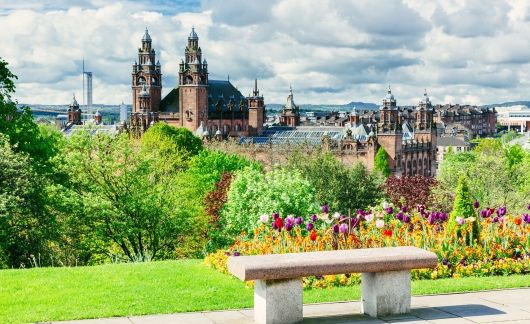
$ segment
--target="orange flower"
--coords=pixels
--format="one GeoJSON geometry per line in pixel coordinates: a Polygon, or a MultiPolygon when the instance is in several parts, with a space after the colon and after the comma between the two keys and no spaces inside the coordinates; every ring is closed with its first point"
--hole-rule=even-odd
{"type": "Polygon", "coordinates": [[[383,231],[383,236],[392,237],[393,233],[392,230],[386,229],[384,230],[383,231]]]}
{"type": "Polygon", "coordinates": [[[519,217],[515,219],[514,222],[516,225],[521,225],[522,221],[523,220],[519,217]]]}

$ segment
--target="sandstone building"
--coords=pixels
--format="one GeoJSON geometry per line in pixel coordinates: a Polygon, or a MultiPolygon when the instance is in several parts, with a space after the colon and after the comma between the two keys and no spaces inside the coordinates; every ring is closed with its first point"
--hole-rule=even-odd
{"type": "Polygon", "coordinates": [[[138,50],[138,61],[134,63],[132,73],[133,108],[128,128],[135,136],[140,136],[152,124],[160,120],[177,127],[185,127],[200,136],[214,136],[218,138],[226,138],[230,136],[244,136],[259,135],[262,130],[265,112],[264,98],[259,93],[256,80],[252,96],[244,97],[239,90],[228,81],[209,79],[208,64],[199,45],[199,37],[193,28],[188,38],[188,42],[184,52],[184,57],[180,62],[178,74],[178,85],[174,88],[162,99],[162,76],[160,63],[156,59],[156,53],[152,46],[152,40],[147,28],[141,42],[141,46],[138,50]]]}

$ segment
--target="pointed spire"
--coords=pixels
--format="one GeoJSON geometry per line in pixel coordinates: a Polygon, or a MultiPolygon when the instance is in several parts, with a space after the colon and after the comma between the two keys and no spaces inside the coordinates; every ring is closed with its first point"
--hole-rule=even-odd
{"type": "Polygon", "coordinates": [[[142,42],[143,41],[151,42],[151,38],[148,31],[147,26],[146,27],[145,32],[142,38],[142,42]]]}
{"type": "Polygon", "coordinates": [[[75,96],[75,93],[73,93],[73,97],[71,106],[79,106],[75,96]]]}
{"type": "Polygon", "coordinates": [[[196,32],[195,31],[195,30],[193,25],[192,30],[189,36],[190,39],[198,39],[198,36],[196,32]]]}

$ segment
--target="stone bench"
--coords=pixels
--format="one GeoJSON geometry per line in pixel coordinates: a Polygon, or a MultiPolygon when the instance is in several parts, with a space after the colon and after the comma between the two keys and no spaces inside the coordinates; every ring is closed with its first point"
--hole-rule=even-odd
{"type": "Polygon", "coordinates": [[[257,323],[292,323],[301,321],[303,316],[302,277],[340,274],[361,273],[362,312],[373,317],[410,313],[411,295],[411,282],[410,273],[411,269],[432,268],[437,265],[437,257],[434,253],[415,247],[388,247],[378,248],[299,253],[228,257],[228,271],[243,281],[255,280],[254,293],[254,318],[257,323]]]}

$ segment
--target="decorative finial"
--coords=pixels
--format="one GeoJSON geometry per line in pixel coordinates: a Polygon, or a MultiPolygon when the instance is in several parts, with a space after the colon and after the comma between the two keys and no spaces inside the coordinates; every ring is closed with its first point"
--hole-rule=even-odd
{"type": "Polygon", "coordinates": [[[290,82],[290,95],[292,95],[292,86],[290,82]]]}
{"type": "Polygon", "coordinates": [[[424,90],[424,96],[427,96],[427,91],[425,87],[424,90]]]}
{"type": "Polygon", "coordinates": [[[389,83],[388,88],[388,93],[391,93],[391,86],[389,83]]]}

